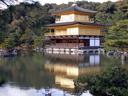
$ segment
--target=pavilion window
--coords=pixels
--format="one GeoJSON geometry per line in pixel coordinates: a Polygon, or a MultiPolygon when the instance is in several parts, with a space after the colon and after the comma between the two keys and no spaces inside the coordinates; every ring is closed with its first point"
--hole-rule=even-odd
{"type": "Polygon", "coordinates": [[[51,32],[54,32],[54,29],[51,29],[51,32]]]}
{"type": "Polygon", "coordinates": [[[60,21],[61,20],[61,16],[56,16],[56,21],[60,21]]]}

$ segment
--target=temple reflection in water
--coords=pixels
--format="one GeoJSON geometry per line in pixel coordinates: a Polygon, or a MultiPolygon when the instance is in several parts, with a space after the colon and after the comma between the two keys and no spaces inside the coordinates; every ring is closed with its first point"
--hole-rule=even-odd
{"type": "Polygon", "coordinates": [[[100,63],[100,55],[87,55],[89,56],[81,55],[66,55],[46,54],[46,59],[45,66],[44,64],[45,69],[53,74],[54,74],[55,84],[56,84],[58,88],[59,87],[67,89],[72,89],[74,88],[74,84],[73,80],[77,78],[78,76],[82,75],[86,75],[95,74],[99,72],[100,72],[101,68],[100,63]]]}
{"type": "MultiPolygon", "coordinates": [[[[7,85],[9,84],[9,86],[3,86],[0,88],[2,89],[0,93],[2,94],[2,92],[5,93],[5,95],[3,96],[7,96],[9,95],[6,95],[7,91],[6,87],[7,89],[8,87],[10,91],[9,96],[10,96],[14,96],[13,94],[11,95],[11,93],[19,93],[20,88],[23,88],[27,93],[27,89],[25,88],[36,89],[44,89],[51,88],[60,90],[63,93],[67,92],[70,93],[74,94],[74,84],[73,80],[82,75],[87,76],[91,74],[95,75],[96,74],[103,71],[104,70],[108,67],[113,65],[114,64],[120,64],[120,59],[116,58],[108,57],[104,55],[68,55],[50,54],[34,53],[36,52],[27,54],[23,55],[20,55],[15,57],[7,58],[0,58],[0,75],[5,77],[5,78],[8,82],[7,81],[7,85]],[[18,88],[18,90],[13,91],[12,88],[13,86],[17,86],[16,89],[18,88]]],[[[56,96],[64,96],[62,95],[53,95],[56,96]]],[[[126,67],[127,69],[127,64],[125,64],[126,67]]],[[[21,92],[20,96],[22,94],[21,92]]],[[[29,95],[24,95],[27,96],[29,95]]]]}

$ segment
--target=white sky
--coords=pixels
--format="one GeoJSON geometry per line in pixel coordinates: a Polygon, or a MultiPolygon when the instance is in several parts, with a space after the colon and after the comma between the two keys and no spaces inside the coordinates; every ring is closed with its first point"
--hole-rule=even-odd
{"type": "MultiPolygon", "coordinates": [[[[59,4],[71,2],[78,1],[87,1],[98,2],[102,2],[100,3],[108,1],[113,1],[114,2],[119,0],[35,0],[33,1],[38,1],[43,5],[46,3],[54,3],[59,4]]],[[[2,5],[0,3],[0,9],[3,9],[7,7],[8,6],[2,5]]],[[[18,0],[21,2],[25,1],[27,0],[18,0]]]]}
{"type": "MultiPolygon", "coordinates": [[[[71,1],[74,2],[75,0],[36,0],[34,1],[38,1],[42,4],[49,3],[55,3],[59,4],[63,3],[67,3],[71,1]]],[[[76,0],[77,1],[87,1],[98,2],[102,2],[100,3],[108,1],[113,1],[114,2],[119,0],[76,0]]]]}

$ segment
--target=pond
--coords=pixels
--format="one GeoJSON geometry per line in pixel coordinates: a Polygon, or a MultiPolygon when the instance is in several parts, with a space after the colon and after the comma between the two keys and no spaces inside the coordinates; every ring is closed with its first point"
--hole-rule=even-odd
{"type": "Polygon", "coordinates": [[[73,82],[78,76],[85,75],[96,74],[103,71],[103,70],[109,66],[112,66],[112,64],[120,64],[121,62],[120,58],[108,57],[104,55],[68,55],[50,54],[34,53],[30,52],[32,53],[26,53],[22,54],[19,56],[8,58],[0,58],[0,76],[2,76],[7,79],[7,83],[1,87],[0,88],[0,96],[48,96],[44,94],[47,93],[52,93],[52,96],[73,96],[70,94],[74,94],[74,82],[73,82]]]}

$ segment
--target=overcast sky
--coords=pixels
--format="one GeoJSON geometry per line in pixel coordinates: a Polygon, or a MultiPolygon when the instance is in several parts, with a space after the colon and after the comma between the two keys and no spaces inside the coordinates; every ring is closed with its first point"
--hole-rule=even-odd
{"type": "MultiPolygon", "coordinates": [[[[73,2],[74,0],[36,0],[34,1],[38,1],[42,4],[49,3],[55,3],[59,4],[63,3],[67,3],[71,1],[73,2]]],[[[77,1],[89,1],[96,2],[100,2],[113,1],[114,2],[119,0],[75,0],[77,1]]]]}
{"type": "MultiPolygon", "coordinates": [[[[78,1],[87,1],[98,2],[102,2],[100,3],[108,1],[113,1],[114,2],[119,0],[35,0],[33,1],[38,1],[43,5],[46,3],[54,3],[59,4],[71,2],[78,1]]],[[[3,8],[1,9],[8,7],[4,5],[2,5],[0,3],[0,9],[3,8]]],[[[22,2],[27,0],[18,0],[21,2],[22,2]]]]}

